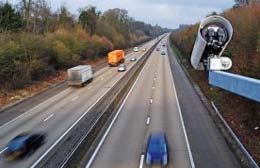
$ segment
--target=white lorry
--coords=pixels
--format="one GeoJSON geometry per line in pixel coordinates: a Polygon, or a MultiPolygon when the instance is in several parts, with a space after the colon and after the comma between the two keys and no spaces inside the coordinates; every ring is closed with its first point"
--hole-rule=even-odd
{"type": "Polygon", "coordinates": [[[68,76],[68,81],[67,79],[68,85],[73,86],[81,86],[88,81],[91,81],[93,78],[93,74],[92,67],[89,65],[81,65],[74,67],[67,70],[68,76]]]}

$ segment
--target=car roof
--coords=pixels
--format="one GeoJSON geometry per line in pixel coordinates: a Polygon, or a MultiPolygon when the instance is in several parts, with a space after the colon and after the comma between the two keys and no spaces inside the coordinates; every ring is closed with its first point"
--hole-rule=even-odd
{"type": "Polygon", "coordinates": [[[153,153],[160,154],[166,152],[165,146],[167,142],[166,141],[166,137],[164,133],[154,133],[150,135],[148,145],[148,149],[147,149],[149,153],[153,153]]]}
{"type": "Polygon", "coordinates": [[[165,134],[163,133],[152,133],[150,136],[150,141],[154,142],[160,140],[166,141],[165,140],[165,134]]]}
{"type": "Polygon", "coordinates": [[[8,149],[11,150],[16,150],[23,146],[25,141],[29,138],[30,138],[32,134],[24,133],[22,134],[21,134],[13,138],[8,144],[8,149]]]}

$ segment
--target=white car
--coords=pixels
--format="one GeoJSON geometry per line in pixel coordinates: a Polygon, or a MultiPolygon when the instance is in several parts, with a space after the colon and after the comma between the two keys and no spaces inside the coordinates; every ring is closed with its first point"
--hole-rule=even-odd
{"type": "Polygon", "coordinates": [[[122,72],[126,71],[126,66],[124,64],[120,64],[118,67],[118,72],[122,72]]]}
{"type": "Polygon", "coordinates": [[[132,62],[136,61],[137,60],[136,57],[133,57],[129,60],[132,62]]]}
{"type": "Polygon", "coordinates": [[[134,47],[133,51],[136,52],[140,51],[139,50],[139,48],[138,47],[134,47]]]}

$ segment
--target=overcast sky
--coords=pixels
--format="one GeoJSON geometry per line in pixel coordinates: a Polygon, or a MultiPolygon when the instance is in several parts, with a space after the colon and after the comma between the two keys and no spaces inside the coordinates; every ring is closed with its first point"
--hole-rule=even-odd
{"type": "MultiPolygon", "coordinates": [[[[232,7],[234,3],[234,0],[214,0],[216,1],[208,0],[48,0],[51,5],[53,10],[58,9],[61,4],[65,4],[73,14],[78,14],[78,9],[86,6],[91,5],[95,6],[102,12],[108,9],[117,8],[122,8],[128,10],[130,16],[138,20],[153,24],[153,25],[158,24],[161,26],[171,28],[175,28],[179,26],[179,24],[191,24],[197,22],[203,18],[208,14],[214,12],[212,11],[220,12],[232,7]]],[[[20,0],[8,0],[12,3],[16,3],[20,0]]],[[[1,2],[6,0],[0,0],[1,2]]]]}

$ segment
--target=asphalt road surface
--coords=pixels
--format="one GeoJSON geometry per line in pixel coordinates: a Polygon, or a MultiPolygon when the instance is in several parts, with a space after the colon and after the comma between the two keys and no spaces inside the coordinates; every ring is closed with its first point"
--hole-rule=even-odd
{"type": "MultiPolygon", "coordinates": [[[[115,84],[125,73],[118,73],[116,68],[105,67],[96,73],[92,82],[81,88],[77,88],[69,87],[61,92],[33,107],[32,107],[16,118],[10,118],[6,113],[1,115],[6,115],[5,119],[2,119],[2,122],[0,126],[0,168],[7,168],[12,167],[19,168],[27,168],[34,164],[57,140],[60,137],[84,114],[87,114],[87,110],[115,84]],[[5,160],[2,154],[5,149],[6,144],[14,137],[19,134],[27,131],[32,132],[45,132],[47,135],[47,140],[45,144],[29,157],[19,160],[10,162],[5,160]]],[[[135,57],[138,59],[145,53],[140,51],[141,52],[134,52],[128,55],[126,62],[127,70],[136,62],[129,62],[130,58],[135,57]]],[[[145,44],[144,46],[148,49],[157,41],[155,40],[145,44]]],[[[31,102],[25,102],[29,104],[31,102]]]]}
{"type": "MultiPolygon", "coordinates": [[[[163,56],[156,50],[150,57],[141,73],[121,108],[115,121],[108,133],[103,142],[101,142],[86,167],[101,168],[125,168],[148,167],[145,163],[145,153],[148,136],[152,132],[162,132],[166,133],[169,145],[169,162],[168,167],[181,168],[188,168],[192,167],[203,168],[237,168],[241,167],[238,161],[226,143],[206,108],[200,100],[197,94],[174,57],[173,53],[169,52],[169,55],[163,56]]],[[[165,47],[159,46],[161,49],[166,50],[165,47]]],[[[164,43],[168,43],[165,38],[164,43]]]]}
{"type": "MultiPolygon", "coordinates": [[[[102,167],[111,168],[135,168],[142,164],[145,166],[144,162],[141,158],[146,149],[146,145],[148,137],[151,132],[165,132],[169,143],[169,167],[188,168],[193,164],[189,155],[188,149],[182,122],[181,113],[179,110],[178,103],[176,98],[174,84],[172,78],[168,59],[167,55],[162,56],[159,51],[154,51],[153,53],[147,62],[140,76],[125,102],[116,121],[106,139],[95,158],[91,167],[96,168],[104,168],[102,167]]],[[[162,50],[167,48],[159,46],[162,50]]]]}
{"type": "Polygon", "coordinates": [[[191,147],[196,167],[201,168],[237,168],[241,167],[237,159],[227,144],[223,136],[215,124],[207,109],[200,99],[198,95],[178,63],[175,56],[171,51],[168,44],[168,47],[170,63],[177,92],[183,117],[191,147]]]}

